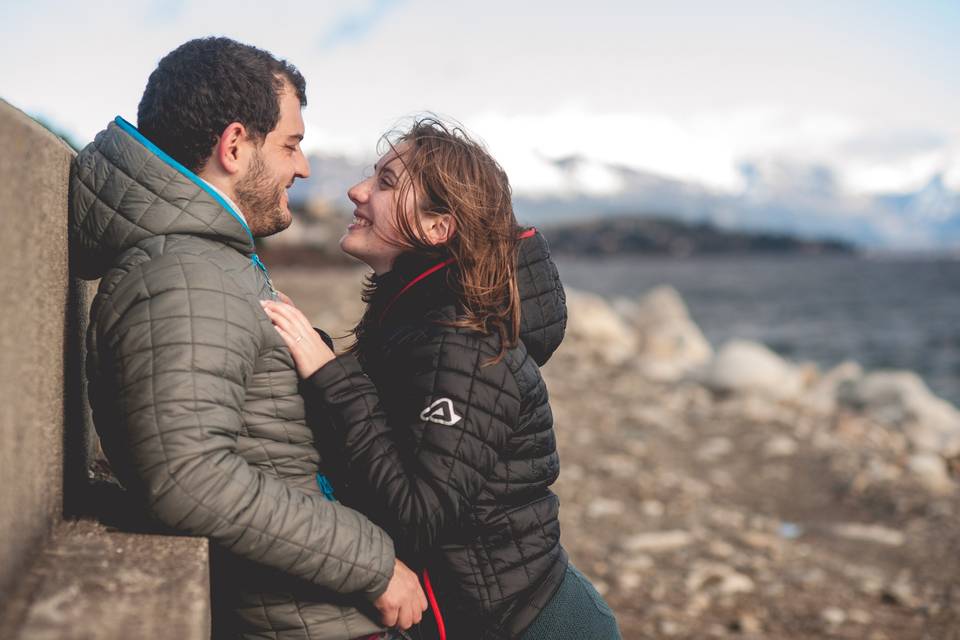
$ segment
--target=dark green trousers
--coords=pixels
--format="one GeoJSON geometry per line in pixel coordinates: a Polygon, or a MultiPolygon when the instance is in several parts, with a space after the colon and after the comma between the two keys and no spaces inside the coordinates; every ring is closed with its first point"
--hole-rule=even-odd
{"type": "Polygon", "coordinates": [[[522,636],[522,640],[620,640],[621,636],[613,612],[586,577],[570,564],[558,591],[522,636]]]}

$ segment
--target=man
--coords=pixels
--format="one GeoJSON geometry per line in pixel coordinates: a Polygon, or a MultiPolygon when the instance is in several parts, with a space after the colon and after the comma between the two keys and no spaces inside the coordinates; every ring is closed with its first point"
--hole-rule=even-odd
{"type": "Polygon", "coordinates": [[[367,518],[333,500],[322,475],[325,466],[306,422],[292,359],[258,302],[277,295],[254,248],[254,238],[279,232],[292,222],[285,190],[310,171],[299,144],[305,132],[300,108],[306,103],[304,79],[295,68],[264,51],[220,37],[189,41],[163,58],[150,77],[138,110],[138,130],[119,117],[77,156],[71,176],[71,259],[75,272],[87,278],[103,277],[92,308],[88,337],[91,404],[104,451],[121,481],[159,523],[177,531],[211,538],[215,634],[219,636],[352,639],[383,629],[363,612],[379,609],[382,625],[406,628],[418,621],[427,604],[416,576],[395,558],[392,540],[367,518]]]}

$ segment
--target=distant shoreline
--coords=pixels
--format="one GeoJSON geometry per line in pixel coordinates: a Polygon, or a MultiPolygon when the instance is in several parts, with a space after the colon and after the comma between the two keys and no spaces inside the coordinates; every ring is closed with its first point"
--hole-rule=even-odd
{"type": "Polygon", "coordinates": [[[599,218],[570,223],[544,226],[543,230],[554,252],[561,255],[573,255],[586,257],[629,256],[687,257],[709,255],[855,255],[861,250],[851,243],[833,238],[805,238],[780,232],[722,229],[708,222],[691,223],[666,217],[636,215],[599,218]]]}

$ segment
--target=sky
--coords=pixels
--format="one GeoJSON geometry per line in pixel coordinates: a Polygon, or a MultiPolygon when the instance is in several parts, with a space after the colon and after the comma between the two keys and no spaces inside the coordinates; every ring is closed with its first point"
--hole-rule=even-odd
{"type": "MultiPolygon", "coordinates": [[[[574,156],[693,182],[722,193],[742,193],[750,179],[742,167],[827,167],[843,192],[855,196],[915,190],[939,174],[950,188],[960,191],[960,1],[710,1],[646,2],[641,0],[434,2],[423,0],[328,0],[324,2],[186,2],[182,0],[132,0],[122,3],[6,0],[0,9],[0,97],[86,143],[118,113],[133,122],[146,79],[162,55],[194,36],[224,35],[265,48],[297,65],[307,78],[306,150],[373,159],[380,135],[418,113],[429,111],[457,121],[487,144],[521,194],[551,193],[563,188],[564,177],[551,160],[574,156]]],[[[600,170],[584,183],[598,193],[617,191],[616,178],[600,170]]]]}

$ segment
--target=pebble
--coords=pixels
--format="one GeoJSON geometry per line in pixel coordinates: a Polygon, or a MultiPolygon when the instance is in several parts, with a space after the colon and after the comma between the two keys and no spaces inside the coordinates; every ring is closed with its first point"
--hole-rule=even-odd
{"type": "Polygon", "coordinates": [[[686,599],[686,604],[685,611],[686,615],[693,617],[697,617],[710,607],[712,600],[710,594],[702,592],[691,595],[691,596],[686,599]]]}
{"type": "Polygon", "coordinates": [[[716,437],[708,440],[697,450],[696,456],[700,461],[708,462],[717,460],[729,454],[733,451],[733,444],[730,439],[722,437],[716,437]]]}
{"type": "Polygon", "coordinates": [[[781,539],[777,536],[772,535],[756,531],[748,531],[741,535],[741,540],[749,546],[756,549],[771,551],[777,549],[781,544],[781,539]]]}
{"type": "Polygon", "coordinates": [[[763,451],[764,456],[768,458],[775,458],[792,456],[798,451],[798,444],[791,438],[784,435],[772,437],[764,446],[763,451]]]}
{"type": "Polygon", "coordinates": [[[637,460],[632,456],[624,454],[614,454],[605,456],[600,459],[598,467],[603,469],[612,476],[620,478],[628,478],[634,476],[637,471],[637,460]]]}
{"type": "Polygon", "coordinates": [[[613,499],[600,497],[593,499],[587,507],[586,512],[589,518],[601,518],[611,516],[618,516],[623,514],[625,510],[623,502],[613,499]]]}
{"type": "Polygon", "coordinates": [[[821,617],[829,626],[838,626],[843,624],[847,619],[847,615],[845,611],[837,607],[828,607],[821,612],[821,617]]]}
{"type": "Polygon", "coordinates": [[[641,513],[647,517],[658,518],[664,515],[665,511],[665,507],[662,502],[655,500],[645,500],[641,502],[640,507],[641,513]]]}
{"type": "Polygon", "coordinates": [[[724,507],[714,507],[708,514],[710,521],[718,526],[734,529],[743,529],[746,519],[744,513],[724,507]]]}
{"type": "Polygon", "coordinates": [[[751,634],[757,634],[761,632],[763,627],[759,618],[752,614],[746,613],[739,616],[736,622],[737,629],[742,633],[751,634]]]}
{"type": "Polygon", "coordinates": [[[730,595],[754,592],[755,584],[752,579],[728,566],[720,563],[697,562],[686,578],[686,584],[688,591],[693,592],[708,590],[723,595],[730,595]]]}
{"type": "Polygon", "coordinates": [[[910,457],[907,463],[907,470],[928,489],[937,493],[947,493],[953,490],[954,484],[948,474],[946,464],[943,458],[937,454],[927,453],[920,453],[910,457]]]}
{"type": "Polygon", "coordinates": [[[899,578],[895,583],[884,589],[882,595],[884,599],[896,604],[907,607],[912,607],[916,605],[917,599],[912,587],[909,583],[899,578]]]}
{"type": "Polygon", "coordinates": [[[853,523],[846,523],[835,525],[832,529],[835,535],[843,538],[862,541],[871,542],[888,546],[900,546],[904,544],[905,538],[904,533],[880,525],[853,523]]]}
{"type": "Polygon", "coordinates": [[[821,584],[826,580],[827,576],[826,572],[821,568],[817,567],[813,567],[804,571],[799,577],[799,581],[803,584],[809,586],[821,584]]]}
{"type": "Polygon", "coordinates": [[[669,620],[661,620],[659,624],[659,630],[662,635],[667,636],[677,636],[680,632],[680,626],[676,622],[669,620]]]}
{"type": "Polygon", "coordinates": [[[635,591],[642,583],[642,578],[638,573],[627,572],[618,576],[617,580],[619,588],[625,591],[635,591]]]}
{"type": "Polygon", "coordinates": [[[641,440],[634,438],[627,441],[624,447],[627,452],[628,453],[635,458],[644,458],[648,453],[648,446],[641,440]]]}
{"type": "Polygon", "coordinates": [[[682,530],[669,530],[667,531],[635,534],[622,540],[621,545],[626,551],[644,551],[653,552],[674,550],[687,546],[693,542],[693,537],[689,532],[682,530]]]}
{"type": "Polygon", "coordinates": [[[641,554],[632,555],[623,562],[623,566],[628,569],[641,571],[651,569],[654,565],[654,561],[649,555],[641,554]]]}
{"type": "Polygon", "coordinates": [[[709,543],[708,548],[708,552],[715,557],[722,559],[727,559],[734,555],[736,549],[730,544],[721,540],[714,540],[709,543]]]}
{"type": "Polygon", "coordinates": [[[720,594],[729,595],[741,593],[752,593],[755,589],[755,585],[754,581],[744,574],[734,572],[723,577],[722,581],[719,587],[720,594]]]}

